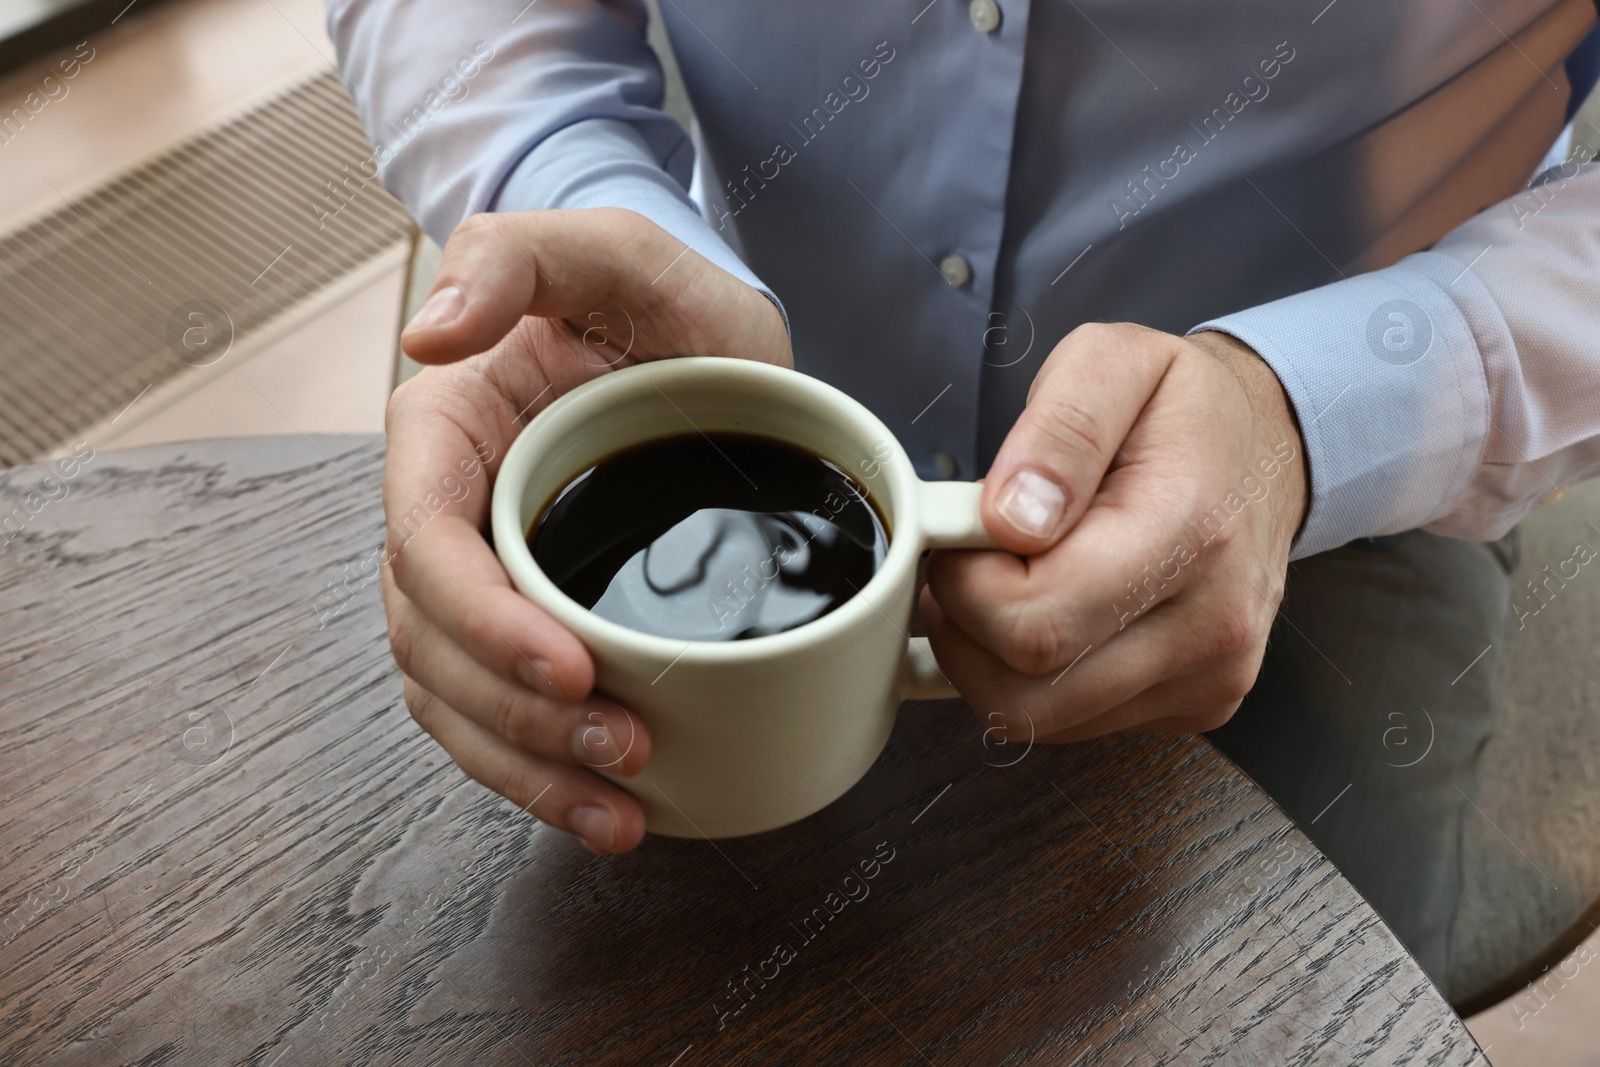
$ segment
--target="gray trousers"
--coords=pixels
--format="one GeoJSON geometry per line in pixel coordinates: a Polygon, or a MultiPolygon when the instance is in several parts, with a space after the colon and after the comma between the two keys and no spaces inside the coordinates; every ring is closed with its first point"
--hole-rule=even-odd
{"type": "Polygon", "coordinates": [[[1516,534],[1491,545],[1458,541],[1415,531],[1394,536],[1366,539],[1291,565],[1286,592],[1257,684],[1231,722],[1207,736],[1275,799],[1368,900],[1441,989],[1448,988],[1452,934],[1461,893],[1464,831],[1475,810],[1478,758],[1494,724],[1511,620],[1510,573],[1516,564],[1516,534]]]}

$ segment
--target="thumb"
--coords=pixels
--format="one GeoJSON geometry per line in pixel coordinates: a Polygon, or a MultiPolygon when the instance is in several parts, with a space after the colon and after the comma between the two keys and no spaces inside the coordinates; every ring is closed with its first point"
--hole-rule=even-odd
{"type": "Polygon", "coordinates": [[[982,513],[986,528],[1005,549],[1023,555],[1038,555],[1059,541],[1080,519],[1130,431],[1183,343],[1179,338],[1132,324],[1087,324],[1077,328],[1057,345],[1037,374],[1024,411],[1005,439],[984,482],[982,513]]]}
{"type": "Polygon", "coordinates": [[[657,355],[746,355],[778,363],[788,361],[788,335],[775,306],[758,291],[719,268],[644,216],[620,208],[474,214],[462,222],[447,241],[430,297],[401,334],[401,345],[408,355],[424,364],[446,363],[488,350],[506,336],[525,315],[574,321],[581,330],[608,312],[621,311],[632,325],[634,355],[645,358],[657,355]]]}

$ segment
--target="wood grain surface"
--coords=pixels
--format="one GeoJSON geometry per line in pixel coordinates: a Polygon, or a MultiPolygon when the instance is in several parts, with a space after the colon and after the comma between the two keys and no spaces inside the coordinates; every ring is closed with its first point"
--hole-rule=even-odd
{"type": "Polygon", "coordinates": [[[633,854],[600,859],[469,781],[408,718],[387,649],[376,583],[363,583],[360,566],[380,544],[382,442],[374,437],[288,437],[204,442],[96,455],[34,512],[25,504],[51,470],[40,466],[0,473],[0,511],[28,513],[0,552],[0,1064],[106,1064],[729,1064],[1485,1064],[1468,1033],[1367,904],[1252,783],[1200,740],[1123,737],[1059,747],[991,744],[960,703],[906,705],[890,746],[868,777],[837,804],[789,829],[719,843],[651,838],[633,854]]]}

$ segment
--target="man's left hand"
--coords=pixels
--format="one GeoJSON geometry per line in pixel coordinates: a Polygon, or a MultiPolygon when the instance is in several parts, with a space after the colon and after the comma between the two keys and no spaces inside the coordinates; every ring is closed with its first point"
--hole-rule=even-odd
{"type": "Polygon", "coordinates": [[[1175,732],[1206,731],[1227,722],[1254,683],[1283,590],[1290,547],[1306,507],[1307,474],[1295,416],[1271,368],[1243,343],[1214,331],[1183,339],[1135,325],[1083,325],[1058,344],[1034,380],[1025,411],[1008,435],[984,483],[983,522],[1007,552],[935,552],[920,607],[940,667],[989,726],[1012,740],[1069,741],[1127,729],[1175,732]]]}

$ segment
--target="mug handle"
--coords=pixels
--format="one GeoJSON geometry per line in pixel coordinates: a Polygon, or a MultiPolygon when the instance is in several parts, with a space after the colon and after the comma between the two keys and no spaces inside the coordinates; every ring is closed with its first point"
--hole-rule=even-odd
{"type": "MultiPolygon", "coordinates": [[[[975,482],[927,482],[919,480],[917,484],[919,518],[925,548],[956,548],[991,549],[999,547],[983,525],[980,508],[983,485],[975,482]]],[[[898,691],[901,700],[957,698],[959,694],[953,685],[940,671],[927,638],[911,637],[901,667],[898,691]]]]}

